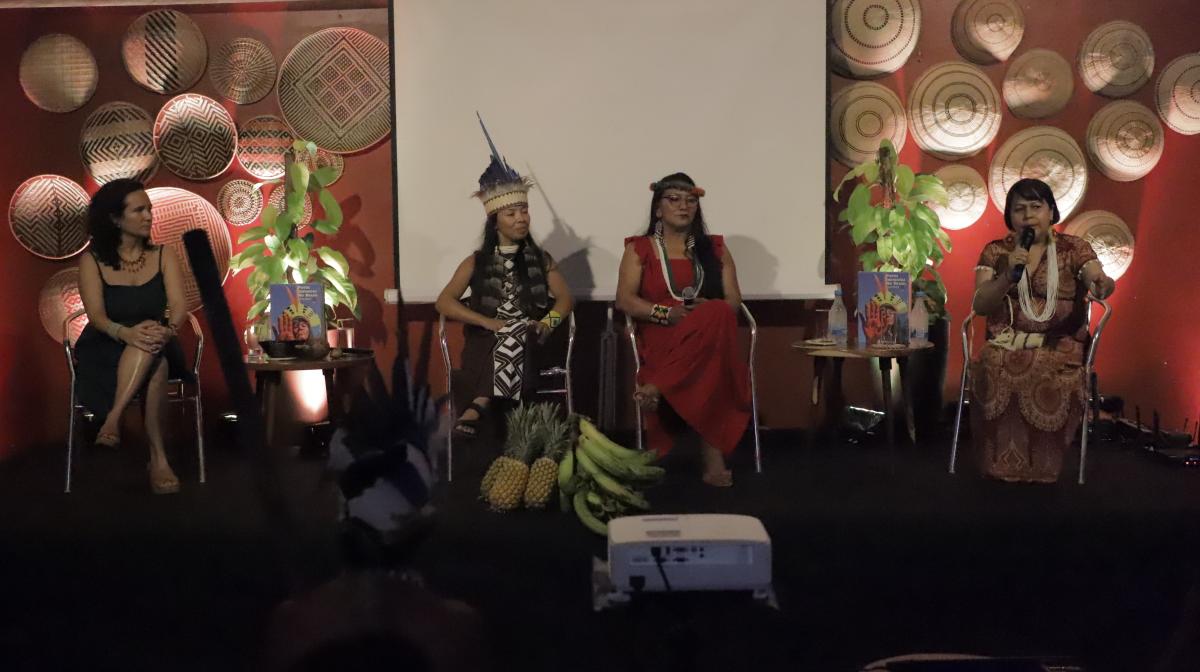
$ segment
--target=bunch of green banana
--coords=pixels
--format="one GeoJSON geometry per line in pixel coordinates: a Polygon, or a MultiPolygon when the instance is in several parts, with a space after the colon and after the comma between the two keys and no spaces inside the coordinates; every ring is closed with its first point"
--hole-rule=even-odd
{"type": "Polygon", "coordinates": [[[639,490],[660,481],[664,473],[663,468],[650,465],[657,457],[652,451],[637,451],[617,445],[602,433],[587,418],[579,417],[579,441],[564,454],[558,465],[558,482],[561,508],[565,512],[573,509],[583,524],[598,534],[607,534],[607,520],[635,510],[649,510],[649,504],[639,490]]]}

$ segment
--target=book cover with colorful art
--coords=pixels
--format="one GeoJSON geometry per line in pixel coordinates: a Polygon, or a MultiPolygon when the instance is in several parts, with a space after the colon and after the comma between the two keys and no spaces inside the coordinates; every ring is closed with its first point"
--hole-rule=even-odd
{"type": "Polygon", "coordinates": [[[320,283],[308,283],[304,284],[271,284],[269,292],[271,329],[273,339],[279,341],[308,341],[312,336],[325,337],[325,326],[322,318],[324,303],[324,286],[320,283]]]}
{"type": "Polygon", "coordinates": [[[906,272],[858,272],[857,301],[858,342],[861,347],[903,347],[909,343],[908,317],[911,293],[910,275],[906,272]]]}

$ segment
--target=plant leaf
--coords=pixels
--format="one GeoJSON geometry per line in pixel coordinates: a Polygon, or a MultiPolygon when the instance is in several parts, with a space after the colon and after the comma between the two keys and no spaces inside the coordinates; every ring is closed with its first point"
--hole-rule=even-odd
{"type": "Polygon", "coordinates": [[[337,179],[337,170],[335,166],[324,166],[313,172],[313,177],[314,175],[322,188],[327,186],[337,179]]]}
{"type": "Polygon", "coordinates": [[[332,229],[334,234],[340,228],[343,222],[343,213],[339,204],[330,191],[323,189],[318,196],[319,202],[325,214],[325,219],[327,223],[332,229]]]}
{"type": "Polygon", "coordinates": [[[254,321],[265,312],[269,305],[269,300],[264,299],[258,301],[251,306],[248,311],[246,317],[246,321],[254,321]]]}
{"type": "Polygon", "coordinates": [[[287,173],[291,189],[287,195],[289,199],[296,193],[303,194],[306,192],[309,181],[310,172],[307,164],[301,161],[294,161],[288,165],[287,173]]]}
{"type": "Polygon", "coordinates": [[[907,198],[912,189],[915,177],[912,168],[906,165],[899,165],[896,169],[896,189],[897,193],[900,198],[907,198]]]}
{"type": "Polygon", "coordinates": [[[347,261],[343,254],[327,246],[323,246],[316,249],[317,254],[326,265],[336,268],[340,276],[348,278],[349,272],[349,266],[347,261]]]}
{"type": "Polygon", "coordinates": [[[278,208],[272,204],[268,204],[263,210],[260,219],[261,228],[270,229],[274,227],[277,218],[279,214],[278,208]]]}
{"type": "Polygon", "coordinates": [[[247,230],[240,234],[236,243],[241,244],[253,240],[257,240],[261,239],[269,233],[269,229],[264,226],[258,226],[247,230]]]}

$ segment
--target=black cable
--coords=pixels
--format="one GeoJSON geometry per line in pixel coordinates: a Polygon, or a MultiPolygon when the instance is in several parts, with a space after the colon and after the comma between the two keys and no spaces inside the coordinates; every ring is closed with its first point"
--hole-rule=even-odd
{"type": "Polygon", "coordinates": [[[651,547],[651,554],[654,559],[660,575],[662,579],[667,592],[672,592],[671,586],[664,569],[664,561],[662,557],[661,547],[651,547]]]}

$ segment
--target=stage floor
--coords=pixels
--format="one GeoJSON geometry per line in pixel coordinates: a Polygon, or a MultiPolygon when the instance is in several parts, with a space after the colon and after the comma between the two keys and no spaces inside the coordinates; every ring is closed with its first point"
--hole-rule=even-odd
{"type": "MultiPolygon", "coordinates": [[[[778,612],[733,596],[657,599],[597,615],[590,610],[590,557],[604,553],[604,542],[565,514],[554,511],[490,514],[478,500],[478,477],[490,456],[481,448],[459,450],[456,481],[438,487],[436,529],[416,557],[430,587],[478,607],[489,625],[496,670],[853,670],[873,659],[917,651],[951,651],[998,655],[1074,655],[1092,670],[1149,670],[1177,626],[1185,592],[1196,578],[1200,472],[1172,468],[1102,443],[1094,448],[1088,485],[1013,486],[945,474],[946,440],[898,449],[847,444],[804,447],[798,436],[775,434],[765,444],[765,473],[756,476],[744,457],[735,466],[735,487],[723,491],[702,485],[685,454],[673,461],[668,479],[648,494],[656,512],[729,512],[759,516],[772,536],[778,612]]],[[[246,458],[231,448],[211,447],[209,484],[198,486],[184,449],[177,460],[185,491],[175,497],[150,496],[144,474],[144,452],[132,445],[114,454],[88,454],[79,468],[74,495],[61,495],[62,450],[55,446],[0,466],[0,556],[6,569],[0,588],[0,653],[6,672],[86,663],[89,669],[251,670],[266,614],[284,595],[284,582],[246,458]]],[[[337,501],[318,461],[295,459],[282,480],[301,518],[301,535],[288,544],[306,575],[316,580],[338,568],[332,526],[337,501]]]]}

